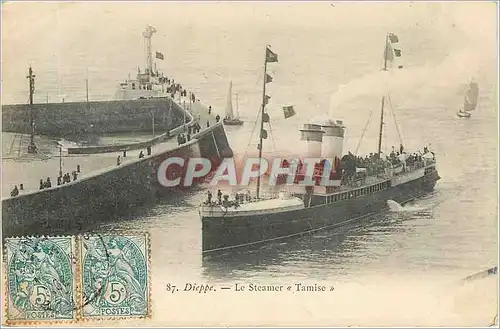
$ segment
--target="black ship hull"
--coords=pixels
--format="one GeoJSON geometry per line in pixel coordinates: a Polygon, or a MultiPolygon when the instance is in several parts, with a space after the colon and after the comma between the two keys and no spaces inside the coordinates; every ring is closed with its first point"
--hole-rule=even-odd
{"type": "Polygon", "coordinates": [[[388,200],[393,200],[399,203],[404,203],[432,191],[436,183],[440,178],[436,170],[427,172],[420,178],[395,186],[390,186],[386,189],[346,199],[290,211],[267,214],[254,214],[242,217],[204,217],[202,221],[203,233],[203,240],[202,247],[204,255],[238,248],[251,247],[273,241],[289,238],[303,234],[330,228],[334,228],[342,225],[382,211],[386,209],[388,200]]]}

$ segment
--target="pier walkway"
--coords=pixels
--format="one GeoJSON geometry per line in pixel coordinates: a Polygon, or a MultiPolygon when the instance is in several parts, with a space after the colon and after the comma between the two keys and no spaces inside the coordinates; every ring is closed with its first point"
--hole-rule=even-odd
{"type": "MultiPolygon", "coordinates": [[[[20,184],[24,184],[24,191],[20,191],[20,194],[32,193],[39,190],[40,180],[46,181],[49,176],[53,188],[57,186],[57,178],[59,174],[61,160],[62,174],[70,173],[71,181],[73,181],[72,171],[76,171],[78,164],[81,171],[78,175],[77,180],[96,175],[112,170],[117,167],[117,159],[120,155],[121,166],[139,160],[139,153],[142,151],[145,157],[148,157],[146,148],[142,149],[128,150],[123,158],[123,152],[115,152],[95,154],[74,154],[68,155],[65,151],[61,157],[57,156],[58,148],[54,147],[51,156],[42,155],[43,157],[38,159],[27,154],[16,159],[2,159],[2,199],[10,198],[10,194],[15,185],[20,189],[20,184]]],[[[209,122],[211,127],[216,123],[215,116],[208,113],[208,107],[204,105],[199,101],[190,104],[188,97],[175,97],[175,102],[183,109],[190,113],[195,121],[199,123],[201,127],[201,131],[207,129],[207,122],[209,122]]],[[[187,127],[183,125],[171,130],[171,136],[163,142],[152,146],[152,156],[174,149],[178,146],[177,140],[173,137],[180,133],[187,133],[187,127]]]]}

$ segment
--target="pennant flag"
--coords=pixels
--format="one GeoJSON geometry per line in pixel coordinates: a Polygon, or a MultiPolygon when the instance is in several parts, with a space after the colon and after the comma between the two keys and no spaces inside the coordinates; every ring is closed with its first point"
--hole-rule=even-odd
{"type": "Polygon", "coordinates": [[[273,81],[273,79],[270,75],[266,73],[266,77],[265,81],[266,79],[265,83],[269,83],[273,81]]]}
{"type": "Polygon", "coordinates": [[[282,108],[284,109],[283,110],[285,119],[287,119],[295,115],[296,113],[293,106],[286,106],[282,108]]]}
{"type": "Polygon", "coordinates": [[[397,43],[399,41],[398,37],[394,34],[393,33],[389,33],[388,36],[389,39],[391,43],[397,43]]]}
{"type": "Polygon", "coordinates": [[[156,58],[162,60],[164,60],[164,55],[160,52],[156,51],[156,58]]]}
{"type": "Polygon", "coordinates": [[[269,101],[269,100],[271,97],[267,95],[265,95],[265,102],[264,100],[265,105],[267,105],[269,101]]]}
{"type": "Polygon", "coordinates": [[[270,63],[274,62],[278,62],[278,55],[274,53],[267,47],[266,50],[266,62],[270,63]]]}
{"type": "Polygon", "coordinates": [[[394,49],[394,55],[397,57],[401,57],[402,51],[399,49],[394,49]]]}

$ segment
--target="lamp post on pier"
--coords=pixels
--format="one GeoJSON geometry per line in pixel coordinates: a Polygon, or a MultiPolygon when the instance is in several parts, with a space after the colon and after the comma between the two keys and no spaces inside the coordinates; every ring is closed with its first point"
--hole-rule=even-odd
{"type": "Polygon", "coordinates": [[[33,100],[35,84],[35,77],[36,77],[33,73],[31,66],[29,68],[29,72],[27,77],[25,77],[29,79],[29,96],[30,118],[30,143],[28,147],[28,153],[31,154],[36,154],[37,152],[37,147],[34,141],[35,129],[33,104],[33,100]]]}

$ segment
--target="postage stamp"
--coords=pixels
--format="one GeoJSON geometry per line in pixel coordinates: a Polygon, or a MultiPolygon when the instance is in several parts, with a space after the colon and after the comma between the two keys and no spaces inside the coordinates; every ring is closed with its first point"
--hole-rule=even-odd
{"type": "Polygon", "coordinates": [[[80,258],[81,266],[80,277],[82,288],[81,304],[82,308],[82,317],[87,319],[98,318],[131,317],[135,318],[148,317],[150,313],[150,307],[149,238],[147,234],[139,235],[104,235],[84,236],[80,238],[80,258]]]}
{"type": "Polygon", "coordinates": [[[70,321],[76,320],[75,293],[76,279],[75,239],[71,237],[28,237],[24,238],[6,238],[6,252],[7,256],[6,269],[7,297],[6,317],[7,322],[33,322],[70,321]]]}

